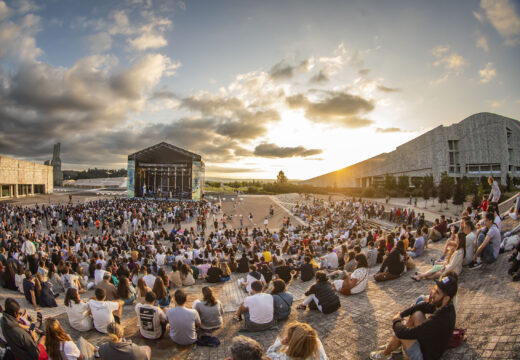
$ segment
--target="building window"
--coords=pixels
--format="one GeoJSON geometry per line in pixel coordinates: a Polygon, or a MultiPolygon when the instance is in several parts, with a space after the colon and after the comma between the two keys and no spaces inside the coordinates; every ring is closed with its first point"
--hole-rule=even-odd
{"type": "Polygon", "coordinates": [[[470,174],[476,174],[483,173],[492,174],[490,173],[496,174],[501,172],[501,165],[496,163],[492,164],[467,164],[466,167],[466,172],[470,174]]]}
{"type": "Polygon", "coordinates": [[[506,128],[507,144],[510,144],[511,142],[512,134],[512,130],[510,128],[506,128]]]}
{"type": "Polygon", "coordinates": [[[449,158],[449,172],[452,173],[460,173],[459,155],[458,148],[458,140],[448,140],[449,158]]]}

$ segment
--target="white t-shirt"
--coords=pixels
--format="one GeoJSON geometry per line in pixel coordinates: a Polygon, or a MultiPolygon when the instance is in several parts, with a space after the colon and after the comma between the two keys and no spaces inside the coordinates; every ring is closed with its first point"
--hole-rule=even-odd
{"type": "Polygon", "coordinates": [[[144,276],[143,279],[148,287],[151,289],[153,289],[153,288],[156,278],[153,274],[148,274],[144,276]]]}
{"type": "Polygon", "coordinates": [[[355,270],[354,271],[351,275],[351,279],[357,279],[358,283],[351,289],[350,293],[352,294],[356,294],[365,291],[367,287],[368,283],[368,269],[363,267],[362,267],[355,270]]]}
{"type": "Polygon", "coordinates": [[[166,254],[159,254],[159,252],[156,256],[157,265],[159,266],[163,266],[165,263],[166,254]]]}
{"type": "Polygon", "coordinates": [[[104,273],[105,275],[106,271],[101,269],[96,269],[94,272],[94,283],[96,287],[101,281],[103,281],[104,273]]]}
{"type": "Polygon", "coordinates": [[[332,269],[337,269],[339,265],[338,258],[337,254],[334,252],[332,252],[325,255],[325,259],[327,262],[329,267],[334,268],[332,269]]]}
{"type": "Polygon", "coordinates": [[[256,278],[252,276],[248,273],[248,274],[246,277],[246,283],[247,281],[246,290],[249,294],[250,293],[252,292],[251,285],[253,282],[258,280],[265,283],[265,279],[263,275],[261,273],[260,275],[260,279],[256,279],[256,278]]]}
{"type": "Polygon", "coordinates": [[[88,331],[92,329],[92,319],[89,315],[89,304],[85,302],[81,302],[78,304],[71,302],[71,306],[67,307],[66,306],[66,310],[71,327],[80,332],[88,331]]]}
{"type": "Polygon", "coordinates": [[[102,333],[107,333],[107,326],[114,321],[113,311],[119,310],[119,302],[105,301],[89,300],[88,302],[92,315],[94,325],[97,330],[102,333]]]}
{"type": "Polygon", "coordinates": [[[60,350],[62,354],[65,358],[64,360],[74,360],[78,359],[81,355],[81,353],[79,349],[73,341],[67,341],[63,342],[60,342],[60,350]]]}
{"type": "Polygon", "coordinates": [[[143,337],[149,339],[157,339],[161,336],[162,332],[161,320],[166,323],[166,316],[162,309],[159,307],[147,304],[137,304],[135,308],[136,313],[138,318],[138,324],[140,328],[140,332],[143,337]]]}
{"type": "Polygon", "coordinates": [[[261,293],[246,297],[244,300],[244,306],[248,308],[251,321],[257,324],[265,324],[270,322],[273,320],[274,308],[274,303],[272,295],[264,293],[261,293]]]}
{"type": "Polygon", "coordinates": [[[491,242],[493,249],[493,254],[495,258],[497,258],[499,254],[501,239],[501,235],[498,226],[491,226],[486,235],[491,237],[490,243],[491,242]]]}

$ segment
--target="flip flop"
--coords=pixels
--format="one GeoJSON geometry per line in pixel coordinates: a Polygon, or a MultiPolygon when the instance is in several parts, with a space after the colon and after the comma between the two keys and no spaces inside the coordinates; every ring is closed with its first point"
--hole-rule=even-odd
{"type": "Polygon", "coordinates": [[[420,282],[420,279],[416,278],[418,277],[413,276],[410,278],[417,282],[420,282]]]}

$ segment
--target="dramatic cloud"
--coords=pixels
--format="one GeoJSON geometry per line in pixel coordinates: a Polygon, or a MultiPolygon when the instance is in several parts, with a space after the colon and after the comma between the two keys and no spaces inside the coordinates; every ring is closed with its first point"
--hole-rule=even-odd
{"type": "Polygon", "coordinates": [[[287,80],[293,77],[297,73],[301,73],[309,71],[314,65],[314,59],[308,59],[303,61],[297,65],[292,65],[288,64],[285,60],[283,60],[276,64],[269,70],[269,74],[272,79],[277,80],[287,80]]]}
{"type": "Polygon", "coordinates": [[[490,62],[486,64],[486,65],[483,69],[479,70],[480,81],[483,83],[487,83],[491,81],[496,75],[496,70],[493,66],[493,63],[490,62]]]}
{"type": "MultiPolygon", "coordinates": [[[[25,62],[34,60],[44,52],[36,45],[35,36],[41,30],[40,21],[40,17],[33,14],[26,14],[16,23],[7,19],[0,23],[0,58],[6,58],[14,62],[20,61],[25,62]]],[[[0,7],[0,16],[7,17],[10,11],[4,3],[0,7]]]]}
{"type": "Polygon", "coordinates": [[[375,108],[373,102],[365,99],[359,96],[350,94],[346,92],[323,91],[323,96],[316,102],[310,101],[304,94],[299,94],[287,97],[286,101],[290,108],[300,108],[305,109],[305,116],[310,120],[317,123],[337,124],[349,128],[358,128],[368,126],[374,122],[371,120],[362,118],[360,115],[371,111],[375,108]]]}
{"type": "MultiPolygon", "coordinates": [[[[174,66],[170,59],[160,54],[148,54],[138,60],[127,69],[117,73],[111,72],[112,56],[91,56],[80,60],[70,68],[56,68],[42,62],[26,62],[13,74],[0,74],[0,83],[5,84],[0,93],[0,152],[34,157],[38,158],[46,152],[52,142],[60,141],[71,150],[75,157],[85,160],[89,154],[101,152],[104,147],[110,149],[119,144],[99,144],[104,134],[110,134],[126,121],[129,113],[141,111],[149,92],[174,66]],[[93,146],[87,148],[91,153],[82,153],[79,147],[88,147],[83,142],[91,136],[93,146]]],[[[113,157],[109,154],[105,154],[107,161],[113,157]]]]}
{"type": "Polygon", "coordinates": [[[402,90],[399,88],[395,88],[387,87],[382,85],[378,85],[377,88],[377,89],[381,91],[390,93],[391,92],[398,92],[402,90]]]}
{"type": "Polygon", "coordinates": [[[281,119],[277,110],[255,105],[247,106],[244,102],[236,97],[227,97],[205,93],[198,96],[193,96],[183,99],[181,106],[197,112],[204,116],[212,117],[214,120],[211,127],[217,134],[242,141],[251,140],[264,135],[267,133],[267,124],[281,119]]]}
{"type": "Polygon", "coordinates": [[[402,132],[403,130],[399,128],[395,127],[390,127],[392,128],[376,128],[376,132],[379,133],[389,133],[402,132]]]}
{"type": "Polygon", "coordinates": [[[271,158],[279,158],[302,157],[306,157],[323,153],[322,149],[307,149],[303,146],[291,147],[279,147],[278,145],[270,143],[262,143],[255,147],[254,152],[255,156],[271,158]]]}
{"type": "Polygon", "coordinates": [[[514,3],[508,0],[481,0],[481,7],[483,10],[487,19],[495,28],[500,35],[506,40],[506,44],[514,46],[520,44],[520,17],[514,4],[514,3]]]}
{"type": "Polygon", "coordinates": [[[367,75],[369,74],[371,70],[369,69],[362,69],[357,72],[361,75],[367,75]]]}

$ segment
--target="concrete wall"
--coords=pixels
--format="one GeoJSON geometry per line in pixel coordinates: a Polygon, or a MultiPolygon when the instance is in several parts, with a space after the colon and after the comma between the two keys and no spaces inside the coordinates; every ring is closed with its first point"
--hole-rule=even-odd
{"type": "Polygon", "coordinates": [[[390,153],[384,153],[369,159],[334,172],[307,180],[301,183],[319,186],[358,187],[368,186],[378,178],[383,177],[387,174],[395,176],[406,175],[411,177],[433,175],[436,182],[440,180],[442,172],[446,172],[453,177],[478,177],[492,175],[505,183],[507,174],[513,177],[520,177],[520,123],[516,120],[489,113],[480,113],[471,116],[458,123],[448,126],[440,126],[398,147],[390,153]],[[459,172],[450,168],[449,140],[457,141],[458,149],[458,162],[459,172]],[[500,170],[491,172],[467,172],[467,166],[475,164],[500,164],[500,170]],[[510,133],[509,140],[507,134],[508,130],[510,133]]]}
{"type": "MultiPolygon", "coordinates": [[[[18,184],[31,185],[31,194],[34,194],[34,185],[45,185],[45,193],[53,193],[53,170],[52,166],[43,165],[31,162],[19,160],[3,156],[0,156],[0,185],[14,185],[10,193],[13,198],[18,196],[18,184]]],[[[1,186],[0,188],[0,196],[1,194],[1,186]]]]}

